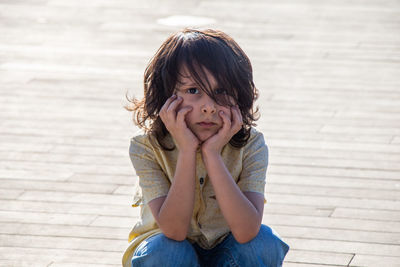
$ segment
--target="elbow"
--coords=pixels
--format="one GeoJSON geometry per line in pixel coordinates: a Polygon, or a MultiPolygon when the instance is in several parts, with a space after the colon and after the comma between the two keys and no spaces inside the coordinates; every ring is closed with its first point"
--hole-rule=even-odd
{"type": "Polygon", "coordinates": [[[158,220],[156,220],[159,228],[166,237],[172,240],[178,241],[182,241],[186,239],[188,233],[189,227],[190,226],[186,225],[180,223],[167,221],[169,223],[163,223],[158,220]]]}
{"type": "Polygon", "coordinates": [[[176,241],[180,242],[185,240],[186,239],[186,235],[178,234],[170,234],[164,233],[164,235],[168,238],[173,240],[176,241]]]}
{"type": "Polygon", "coordinates": [[[187,235],[187,230],[181,229],[169,230],[165,230],[161,229],[163,233],[167,238],[177,241],[184,241],[186,239],[187,235]]]}
{"type": "Polygon", "coordinates": [[[260,228],[260,226],[250,229],[236,233],[232,233],[236,241],[241,244],[244,244],[251,241],[252,240],[258,235],[260,228]]]}
{"type": "Polygon", "coordinates": [[[185,240],[186,238],[186,236],[182,235],[172,235],[164,233],[165,236],[170,239],[176,241],[180,242],[185,240]]]}
{"type": "Polygon", "coordinates": [[[245,244],[245,243],[249,242],[257,236],[248,235],[246,236],[241,236],[235,237],[236,241],[241,244],[245,244]]]}

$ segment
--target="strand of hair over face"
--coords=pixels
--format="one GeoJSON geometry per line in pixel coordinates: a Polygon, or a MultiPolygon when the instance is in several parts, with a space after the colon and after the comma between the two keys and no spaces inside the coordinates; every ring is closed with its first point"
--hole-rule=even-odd
{"type": "MultiPolygon", "coordinates": [[[[133,120],[136,125],[155,137],[158,143],[163,149],[170,150],[175,147],[168,147],[163,141],[168,132],[158,114],[166,100],[172,95],[178,82],[182,66],[186,66],[190,74],[203,90],[217,102],[219,101],[214,94],[203,68],[211,73],[217,81],[219,86],[227,89],[231,97],[237,102],[243,118],[243,128],[233,136],[229,143],[236,148],[245,145],[250,135],[250,128],[256,125],[255,121],[259,118],[258,107],[253,111],[253,103],[258,97],[258,91],[254,85],[250,60],[244,52],[232,38],[223,32],[209,29],[205,30],[196,30],[187,28],[172,35],[164,42],[150,61],[145,71],[144,80],[144,98],[140,100],[134,98],[130,99],[126,97],[132,106],[125,106],[126,109],[133,112],[133,120]]],[[[222,105],[232,105],[230,103],[223,101],[222,105]]]]}

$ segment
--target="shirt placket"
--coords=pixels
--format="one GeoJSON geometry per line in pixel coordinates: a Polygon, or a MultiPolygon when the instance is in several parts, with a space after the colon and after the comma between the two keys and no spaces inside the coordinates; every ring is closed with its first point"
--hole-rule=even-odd
{"type": "Polygon", "coordinates": [[[204,165],[202,161],[201,155],[199,152],[197,159],[197,161],[198,169],[196,173],[197,175],[197,181],[199,184],[199,191],[200,207],[199,212],[196,219],[197,219],[197,224],[200,230],[202,229],[202,226],[200,222],[200,218],[202,214],[205,210],[205,204],[203,195],[203,191],[204,185],[206,181],[206,174],[204,165]]]}
{"type": "MultiPolygon", "coordinates": [[[[199,215],[203,212],[205,205],[203,194],[203,190],[205,181],[205,174],[201,174],[198,179],[198,180],[200,187],[200,193],[199,191],[200,197],[200,210],[199,215]]],[[[201,230],[202,228],[202,226],[199,221],[200,217],[200,216],[198,216],[197,221],[198,226],[201,230]]]]}

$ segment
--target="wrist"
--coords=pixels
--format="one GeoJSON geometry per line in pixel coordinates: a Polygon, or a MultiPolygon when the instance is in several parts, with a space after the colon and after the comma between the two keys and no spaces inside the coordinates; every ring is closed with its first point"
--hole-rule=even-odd
{"type": "Polygon", "coordinates": [[[221,158],[221,153],[216,150],[202,150],[202,155],[204,163],[205,163],[218,160],[221,158]]]}
{"type": "Polygon", "coordinates": [[[202,146],[201,149],[201,151],[203,155],[209,157],[207,156],[214,157],[221,154],[221,150],[215,147],[216,146],[211,146],[205,147],[207,146],[202,146]]]}
{"type": "Polygon", "coordinates": [[[190,142],[190,141],[181,142],[177,141],[174,137],[174,142],[179,152],[189,153],[189,154],[194,152],[195,154],[199,146],[198,142],[194,141],[190,142]]]}
{"type": "Polygon", "coordinates": [[[195,155],[196,155],[197,151],[197,147],[187,147],[180,149],[178,146],[178,149],[179,155],[186,156],[184,157],[189,157],[195,155]]]}

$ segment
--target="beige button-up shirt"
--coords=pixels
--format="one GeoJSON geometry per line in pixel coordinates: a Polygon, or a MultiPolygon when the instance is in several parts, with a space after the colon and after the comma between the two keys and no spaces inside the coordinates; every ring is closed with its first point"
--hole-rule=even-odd
{"type": "MultiPolygon", "coordinates": [[[[141,217],[132,230],[129,236],[130,243],[123,256],[123,266],[131,266],[131,258],[135,249],[144,239],[161,232],[147,204],[153,199],[167,195],[174,176],[179,150],[166,151],[151,143],[147,134],[140,134],[132,138],[129,151],[131,160],[139,180],[132,206],[141,208],[141,217]]],[[[196,157],[196,182],[194,210],[187,238],[191,243],[195,243],[206,249],[212,248],[222,241],[231,231],[223,216],[216,199],[214,191],[203,162],[200,150],[198,150],[196,157]]],[[[256,192],[264,194],[265,181],[268,162],[268,149],[264,141],[263,134],[252,128],[250,137],[246,145],[241,148],[232,147],[229,143],[222,149],[221,155],[228,170],[242,192],[256,192]]],[[[172,137],[167,135],[167,144],[174,144],[172,137]]]]}

